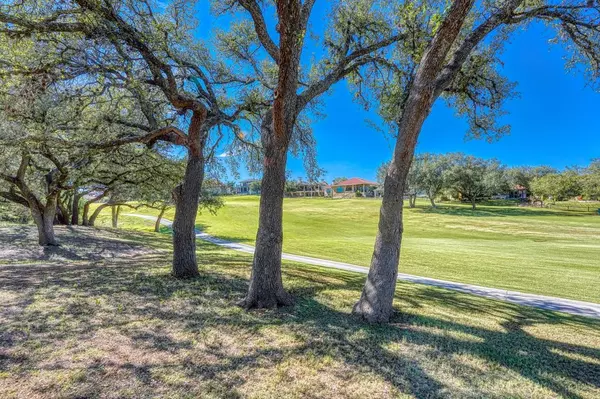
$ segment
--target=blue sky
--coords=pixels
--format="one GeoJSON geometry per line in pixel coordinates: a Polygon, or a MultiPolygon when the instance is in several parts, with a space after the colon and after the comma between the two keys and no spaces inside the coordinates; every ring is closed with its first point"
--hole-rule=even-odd
{"type": "MultiPolygon", "coordinates": [[[[502,121],[512,126],[511,134],[491,144],[483,140],[465,140],[466,121],[460,118],[441,100],[436,103],[424,126],[419,140],[417,152],[435,152],[439,153],[459,151],[486,158],[497,158],[508,166],[523,165],[548,165],[558,168],[574,165],[585,165],[593,158],[600,157],[600,125],[598,118],[600,107],[600,94],[587,85],[583,76],[565,71],[561,46],[548,45],[548,40],[553,37],[553,32],[539,23],[513,35],[502,56],[504,64],[502,73],[511,80],[518,83],[517,90],[520,96],[507,102],[506,109],[510,112],[502,121]]],[[[372,128],[366,120],[379,121],[375,111],[366,111],[354,101],[344,82],[336,84],[331,94],[324,97],[323,118],[315,123],[313,129],[318,145],[318,159],[321,167],[326,170],[325,180],[329,181],[340,176],[374,179],[377,167],[391,158],[393,140],[372,128]]],[[[288,168],[294,177],[304,176],[302,161],[290,157],[288,168]]],[[[311,21],[316,30],[323,19],[323,9],[317,8],[311,21]]],[[[310,48],[305,51],[305,56],[319,50],[310,48]]],[[[201,28],[206,34],[210,30],[209,23],[201,28]]],[[[248,176],[242,172],[242,177],[248,176]]]]}
{"type": "MultiPolygon", "coordinates": [[[[511,134],[491,144],[483,140],[465,141],[466,121],[460,118],[441,100],[435,105],[421,132],[417,152],[450,152],[459,151],[487,158],[497,158],[507,165],[549,165],[557,168],[587,164],[591,158],[600,157],[600,93],[593,91],[582,76],[565,71],[561,47],[547,44],[553,33],[539,24],[515,35],[502,57],[504,64],[503,72],[510,80],[518,82],[517,89],[521,96],[507,102],[506,109],[510,112],[503,120],[512,126],[511,134]]],[[[327,118],[314,124],[314,131],[318,144],[318,157],[320,164],[327,172],[326,177],[328,181],[337,176],[374,178],[377,167],[391,157],[393,141],[375,130],[366,123],[367,119],[378,120],[374,112],[367,112],[354,102],[344,83],[336,85],[333,93],[326,97],[324,112],[327,118]]],[[[302,175],[302,163],[297,160],[291,160],[289,169],[296,175],[302,175]]]]}

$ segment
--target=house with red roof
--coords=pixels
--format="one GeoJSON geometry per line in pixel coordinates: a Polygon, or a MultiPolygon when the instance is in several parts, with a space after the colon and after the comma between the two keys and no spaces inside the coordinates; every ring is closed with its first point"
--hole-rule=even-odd
{"type": "Polygon", "coordinates": [[[332,193],[333,197],[342,197],[357,196],[357,192],[362,193],[358,195],[366,196],[374,196],[375,191],[379,185],[377,182],[375,182],[360,178],[354,177],[349,179],[335,183],[331,185],[332,193]]]}

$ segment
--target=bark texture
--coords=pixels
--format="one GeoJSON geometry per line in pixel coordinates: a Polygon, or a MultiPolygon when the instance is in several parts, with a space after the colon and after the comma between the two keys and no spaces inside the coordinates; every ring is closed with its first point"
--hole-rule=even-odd
{"type": "Polygon", "coordinates": [[[75,187],[72,201],[71,218],[71,224],[74,225],[78,225],[79,223],[79,216],[80,208],[79,206],[82,195],[78,193],[78,189],[76,188],[75,187]]]}
{"type": "Polygon", "coordinates": [[[287,306],[293,304],[293,297],[286,292],[283,286],[281,270],[281,262],[283,235],[282,217],[283,213],[283,200],[285,188],[285,172],[287,153],[287,147],[284,143],[276,144],[269,141],[272,136],[270,120],[266,119],[263,123],[262,132],[263,142],[265,146],[265,160],[261,190],[259,214],[259,227],[256,238],[255,252],[249,288],[246,298],[239,304],[246,308],[270,308],[280,306],[287,306]]]}
{"type": "Polygon", "coordinates": [[[433,196],[429,196],[429,198],[431,205],[433,208],[437,208],[437,206],[435,202],[435,200],[433,196]]]}
{"type": "Polygon", "coordinates": [[[42,246],[58,246],[55,236],[54,227],[54,223],[57,207],[57,201],[55,196],[50,196],[47,201],[45,206],[37,201],[34,203],[30,203],[30,208],[33,220],[38,230],[38,243],[42,246]]]}
{"type": "Polygon", "coordinates": [[[105,203],[98,206],[86,222],[85,226],[95,226],[95,223],[97,218],[103,209],[109,206],[113,207],[111,206],[113,205],[109,203],[105,203]]]}
{"type": "Polygon", "coordinates": [[[393,312],[393,299],[396,285],[403,229],[402,216],[402,200],[407,177],[413,158],[418,136],[424,121],[428,115],[435,99],[435,82],[442,69],[449,51],[456,38],[473,3],[473,0],[455,0],[435,36],[423,56],[418,67],[398,124],[398,134],[393,157],[384,182],[384,191],[375,246],[368,276],[359,301],[354,306],[353,313],[372,323],[388,322],[393,312]]]}
{"type": "Polygon", "coordinates": [[[111,215],[112,227],[116,229],[117,227],[118,229],[118,220],[121,208],[119,205],[113,205],[111,208],[111,215]]]}
{"type": "Polygon", "coordinates": [[[196,256],[196,242],[195,225],[204,173],[205,160],[203,152],[207,136],[207,132],[202,129],[206,116],[206,110],[194,111],[188,133],[188,159],[184,178],[181,184],[174,189],[173,194],[176,209],[173,224],[173,244],[174,250],[173,255],[172,276],[179,278],[191,278],[199,276],[198,266],[196,256]]]}
{"type": "Polygon", "coordinates": [[[301,1],[295,0],[283,0],[277,2],[278,30],[280,38],[277,61],[278,65],[278,82],[272,109],[263,118],[261,129],[261,140],[264,152],[263,179],[262,178],[258,229],[250,283],[247,295],[239,304],[246,308],[269,308],[279,306],[287,306],[293,304],[293,297],[283,289],[281,270],[281,263],[283,232],[282,220],[285,185],[285,171],[287,159],[287,153],[295,123],[298,116],[298,98],[297,91],[300,57],[302,52],[304,32],[308,10],[303,13],[301,1]]]}
{"type": "Polygon", "coordinates": [[[167,208],[167,206],[165,205],[163,205],[160,210],[159,214],[155,223],[154,230],[154,231],[158,233],[160,231],[160,227],[162,219],[167,208]]]}

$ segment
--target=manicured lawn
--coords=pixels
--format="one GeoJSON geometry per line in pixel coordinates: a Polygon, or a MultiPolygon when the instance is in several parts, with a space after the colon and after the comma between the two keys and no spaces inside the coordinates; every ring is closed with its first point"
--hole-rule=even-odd
{"type": "MultiPolygon", "coordinates": [[[[78,227],[56,229],[62,247],[44,250],[35,245],[35,230],[32,226],[0,227],[0,398],[381,398],[404,397],[427,398],[550,398],[557,397],[600,398],[600,324],[598,320],[538,310],[414,284],[400,283],[395,301],[397,312],[390,325],[370,326],[349,315],[364,281],[363,275],[284,262],[283,281],[297,299],[296,307],[276,310],[246,312],[235,305],[247,289],[251,257],[200,242],[201,278],[183,281],[169,277],[170,244],[168,235],[137,231],[117,231],[78,227]]],[[[125,216],[122,220],[123,228],[149,229],[125,216]]]]}
{"type": "MultiPolygon", "coordinates": [[[[416,209],[405,209],[405,234],[401,258],[400,272],[480,285],[587,301],[600,302],[600,247],[600,216],[544,209],[501,206],[481,206],[473,212],[468,205],[442,205],[441,209],[433,210],[422,201],[416,209]]],[[[380,201],[371,199],[286,199],[284,215],[284,251],[292,253],[312,256],[369,266],[377,225],[380,201]]],[[[236,241],[252,244],[256,234],[258,215],[258,196],[224,197],[226,206],[214,216],[204,211],[199,218],[199,227],[211,234],[236,241]]],[[[151,214],[157,213],[147,209],[139,211],[151,214]]],[[[172,210],[165,217],[173,219],[172,210]]]]}

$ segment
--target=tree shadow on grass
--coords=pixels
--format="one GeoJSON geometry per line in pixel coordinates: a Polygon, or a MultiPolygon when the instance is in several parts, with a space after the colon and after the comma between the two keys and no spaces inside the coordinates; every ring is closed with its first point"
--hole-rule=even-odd
{"type": "MultiPolygon", "coordinates": [[[[400,283],[396,303],[398,312],[389,325],[368,325],[348,314],[353,303],[358,297],[366,276],[290,263],[284,265],[284,281],[298,300],[296,307],[267,311],[245,312],[234,305],[246,292],[251,259],[248,255],[234,253],[200,242],[198,255],[203,265],[201,278],[185,281],[169,277],[169,254],[148,252],[126,261],[114,259],[56,266],[52,268],[20,268],[0,267],[0,284],[16,301],[0,303],[1,310],[17,306],[18,311],[0,313],[0,369],[6,373],[30,377],[27,384],[35,384],[35,374],[50,369],[68,374],[77,366],[83,374],[67,388],[59,384],[55,389],[65,389],[91,397],[133,388],[136,396],[153,395],[157,389],[230,396],[251,379],[289,363],[292,368],[310,359],[330,359],[344,365],[343,373],[360,376],[375,375],[400,392],[418,397],[462,396],[455,385],[443,378],[442,369],[451,369],[458,384],[470,386],[469,397],[504,397],[516,395],[489,381],[495,377],[511,379],[510,372],[559,396],[582,397],[573,387],[597,391],[600,387],[600,349],[570,342],[560,342],[560,337],[534,336],[535,328],[549,325],[600,332],[600,321],[529,308],[409,283],[400,283]],[[74,340],[85,353],[108,345],[112,354],[77,362],[72,354],[54,358],[48,353],[60,353],[74,340]],[[464,362],[465,357],[488,366],[480,368],[464,362]],[[160,384],[160,376],[180,376],[160,384]],[[479,319],[489,321],[488,325],[472,322],[479,319]],[[16,299],[29,304],[21,307],[16,299]]],[[[341,378],[325,367],[320,373],[333,373],[327,378],[334,380],[341,378]]],[[[50,389],[46,394],[51,396],[57,391],[50,389]]]]}

